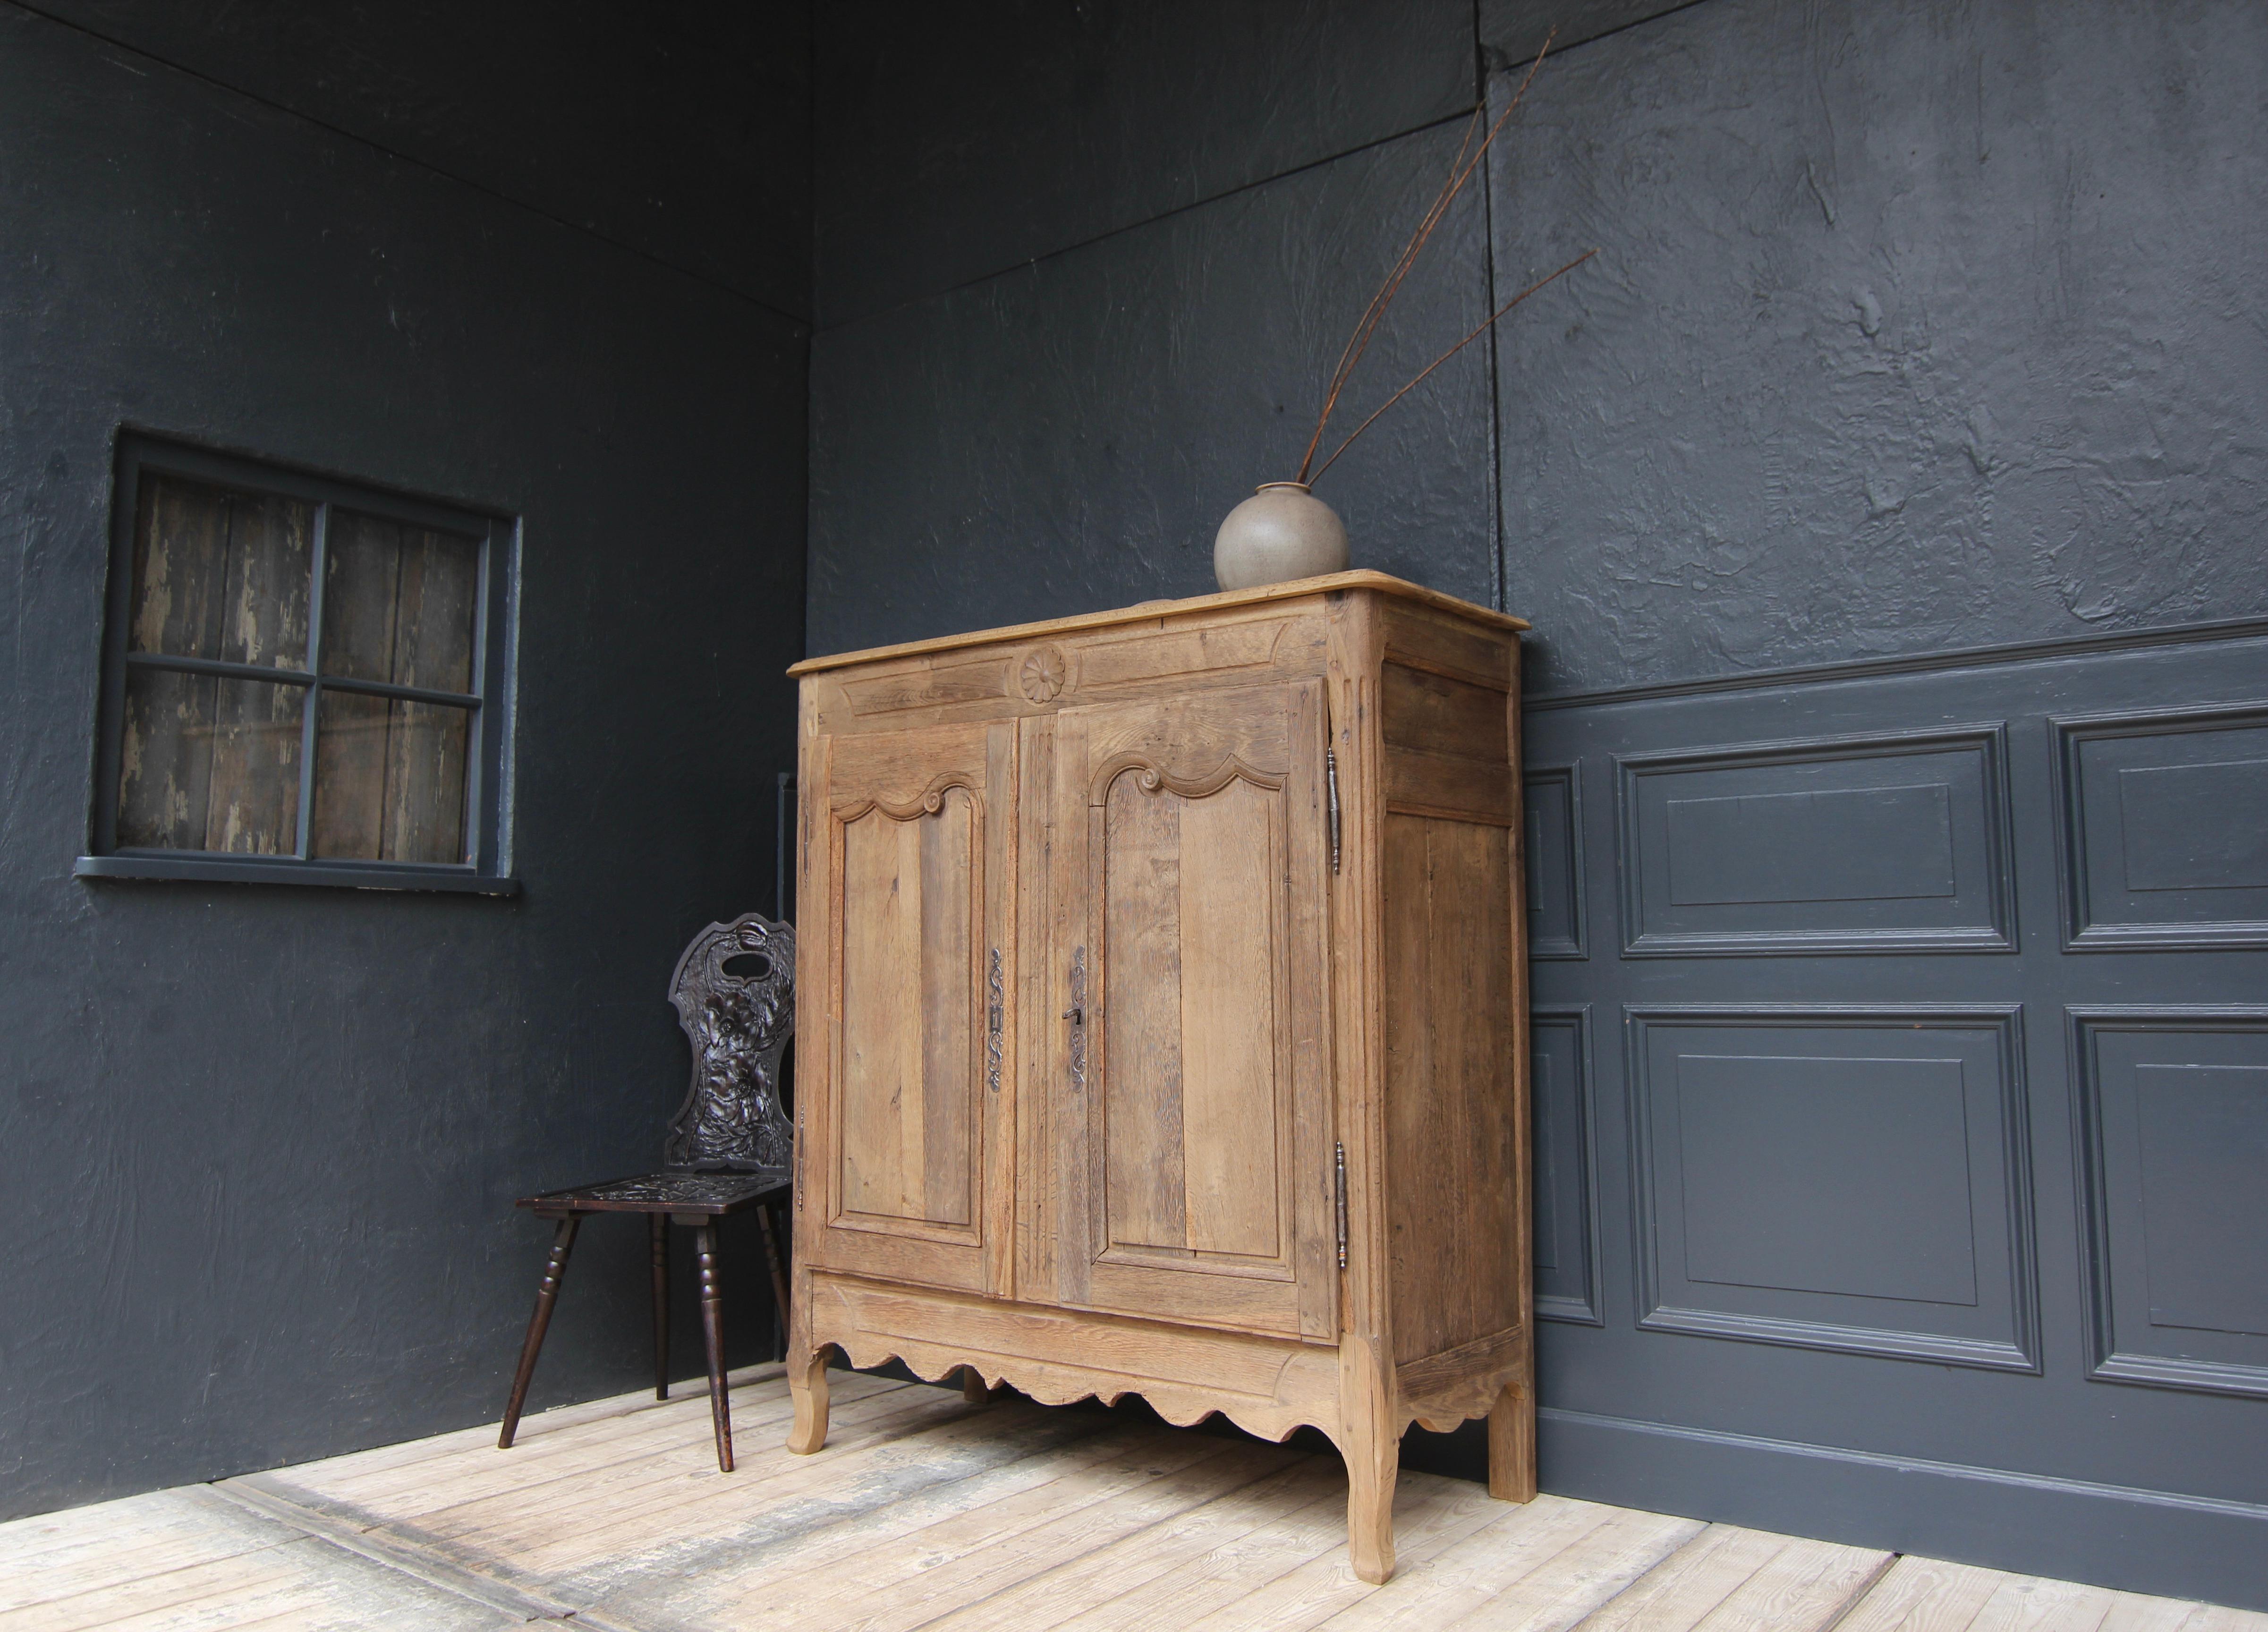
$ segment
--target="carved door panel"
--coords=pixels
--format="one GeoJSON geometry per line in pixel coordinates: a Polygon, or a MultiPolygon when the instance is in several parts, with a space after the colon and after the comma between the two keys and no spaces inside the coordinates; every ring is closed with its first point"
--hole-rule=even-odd
{"type": "Polygon", "coordinates": [[[1050,989],[1063,996],[1047,1091],[1059,1109],[1055,1155],[1060,1297],[1086,1307],[1259,1331],[1328,1337],[1336,1334],[1336,1286],[1326,967],[1329,877],[1323,688],[1314,680],[1065,711],[1057,719],[1053,823],[1057,856],[1050,989]]]}
{"type": "Polygon", "coordinates": [[[1011,1126],[1013,1055],[1004,992],[1012,981],[1014,726],[981,724],[821,739],[820,784],[806,802],[806,831],[827,847],[806,863],[823,887],[804,896],[803,923],[819,918],[826,952],[823,1106],[807,1158],[806,1209],[817,1206],[819,1230],[805,1230],[810,1260],[832,1268],[971,1290],[1005,1290],[1012,1194],[1011,1126]]]}

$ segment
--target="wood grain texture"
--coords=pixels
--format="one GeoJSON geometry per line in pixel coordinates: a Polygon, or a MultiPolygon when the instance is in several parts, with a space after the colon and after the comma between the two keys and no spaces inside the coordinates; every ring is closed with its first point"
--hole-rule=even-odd
{"type": "MultiPolygon", "coordinates": [[[[224,678],[216,686],[211,776],[208,796],[205,849],[235,853],[290,854],[296,850],[305,691],[300,687],[224,678]]],[[[228,552],[221,592],[217,655],[222,660],[278,668],[304,668],[307,646],[313,507],[279,496],[234,494],[228,501],[228,552]]]]}
{"type": "Polygon", "coordinates": [[[1407,662],[1384,662],[1381,678],[1381,731],[1389,746],[1469,760],[1484,765],[1502,764],[1506,699],[1502,687],[1484,687],[1411,666],[1407,662]]]}
{"type": "Polygon", "coordinates": [[[209,675],[130,668],[126,676],[117,837],[123,847],[196,850],[204,849],[209,820],[212,750],[217,678],[209,675]]]}
{"type": "Polygon", "coordinates": [[[218,659],[225,605],[229,496],[222,489],[173,476],[155,476],[144,482],[137,499],[134,577],[129,617],[129,649],[136,651],[218,659]]]}
{"type": "Polygon", "coordinates": [[[1693,1628],[1783,1628],[1789,1632],[1811,1632],[1833,1624],[1892,1562],[1884,1552],[1804,1540],[1727,1525],[1712,1525],[1591,1618],[1599,1632],[1692,1632],[1693,1628]]]}
{"type": "Polygon", "coordinates": [[[1191,1068],[1183,1102],[1186,1239],[1196,1251],[1270,1260],[1281,1258],[1291,1206],[1287,1187],[1289,1110],[1276,1055],[1290,1018],[1276,992],[1284,869],[1279,796],[1236,781],[1212,796],[1186,803],[1182,822],[1186,864],[1182,872],[1182,1055],[1191,1068]]]}
{"type": "Polygon", "coordinates": [[[1005,640],[1031,640],[1203,613],[1360,590],[1419,606],[1438,606],[1447,613],[1452,629],[1462,623],[1476,623],[1498,630],[1514,631],[1528,629],[1528,622],[1371,570],[1354,570],[1239,591],[1083,614],[994,629],[806,658],[787,670],[793,676],[944,651],[1005,640]]]}
{"type": "Polygon", "coordinates": [[[827,1351],[945,1378],[966,1367],[1048,1400],[1140,1393],[1174,1422],[1218,1410],[1270,1437],[1305,1422],[1334,1436],[1346,1458],[1355,1567],[1381,1581],[1392,1573],[1396,1448],[1405,1425],[1494,1415],[1498,1494],[1521,1500],[1534,1492],[1522,1077],[1513,621],[1360,573],[803,664],[806,820],[832,835],[804,858],[805,1033],[830,1040],[805,1085],[806,1171],[791,1378],[799,1452],[824,1441],[827,1351]],[[964,1121],[932,1086],[981,1055],[982,968],[1000,948],[1011,1084],[1001,1106],[964,1121]],[[1340,795],[1336,846],[1324,803],[1328,750],[1340,795]],[[1280,1374],[1235,1381],[1257,1357],[1280,1374]],[[1336,1190],[1347,1176],[1344,1258],[1336,1190]]]}
{"type": "Polygon", "coordinates": [[[1114,782],[1106,802],[1103,995],[1108,1022],[1102,1070],[1111,1092],[1105,1122],[1108,1244],[1185,1253],[1189,1246],[1184,1165],[1182,803],[1177,796],[1146,793],[1130,775],[1114,782]]]}
{"type": "Polygon", "coordinates": [[[1500,692],[1513,689],[1518,673],[1516,640],[1510,638],[1518,620],[1497,623],[1459,614],[1455,605],[1443,598],[1429,600],[1381,597],[1377,603],[1377,635],[1380,663],[1421,671],[1500,692]]]}
{"type": "Polygon", "coordinates": [[[1535,1397],[1533,1387],[1521,1380],[1505,1381],[1488,1413],[1488,1487],[1492,1498],[1517,1503],[1528,1503],[1537,1496],[1535,1397]]]}
{"type": "Polygon", "coordinates": [[[1297,599],[1142,617],[1118,623],[1108,638],[1018,637],[1013,631],[986,633],[976,648],[880,658],[857,667],[819,671],[813,687],[823,730],[844,735],[998,718],[1042,717],[1095,702],[1227,689],[1314,675],[1325,665],[1325,596],[1312,593],[1297,599]]]}
{"type": "Polygon", "coordinates": [[[0,1526],[0,1625],[13,1632],[73,1632],[100,1628],[173,1628],[222,1627],[334,1628],[416,1626],[445,1632],[522,1624],[526,1617],[352,1553],[282,1521],[250,1511],[205,1488],[192,1487],[127,1498],[0,1526]],[[52,1543],[33,1553],[7,1546],[20,1538],[52,1543]]]}
{"type": "Polygon", "coordinates": [[[987,1036],[990,952],[1003,950],[1003,982],[1012,978],[1013,939],[1002,932],[1013,914],[1014,737],[1007,728],[978,726],[875,736],[822,746],[803,801],[823,841],[806,858],[801,914],[824,930],[818,947],[800,942],[799,979],[819,978],[817,989],[803,988],[802,1116],[799,1256],[930,1283],[979,1289],[1005,1283],[1013,1171],[1003,1131],[1014,1104],[1005,1003],[1002,1089],[989,1084],[987,1036]]]}
{"type": "Polygon", "coordinates": [[[984,1091],[977,1040],[983,1008],[983,977],[974,930],[982,921],[981,867],[976,855],[972,800],[964,790],[948,791],[937,815],[903,824],[917,834],[920,914],[917,937],[919,974],[912,1013],[922,1029],[918,1064],[923,1216],[945,1224],[973,1223],[975,1195],[981,1180],[975,1134],[984,1091]]]}
{"type": "MultiPolygon", "coordinates": [[[[933,1217],[925,1187],[923,1144],[927,1095],[953,1092],[959,1084],[932,1084],[923,1080],[925,983],[924,980],[922,832],[916,820],[896,820],[879,810],[872,810],[843,827],[843,1052],[840,1184],[843,1209],[849,1212],[921,1220],[933,1217]]],[[[952,798],[964,840],[968,830],[965,797],[952,798]]]]}
{"type": "Polygon", "coordinates": [[[1278,1440],[1304,1423],[1336,1430],[1339,1363],[1330,1349],[1285,1339],[995,1301],[819,1273],[812,1278],[809,1303],[813,1342],[837,1346],[859,1366],[898,1359],[924,1378],[941,1379],[967,1364],[994,1386],[1005,1384],[1043,1403],[1063,1404],[1094,1396],[1108,1400],[1139,1394],[1169,1422],[1190,1425],[1215,1410],[1261,1437],[1278,1440]]]}
{"type": "MultiPolygon", "coordinates": [[[[317,721],[312,853],[322,857],[452,864],[466,860],[466,798],[471,715],[459,707],[327,690],[317,721]]],[[[324,674],[462,694],[471,690],[479,604],[479,541],[335,508],[328,526],[321,664],[324,674]]]]}
{"type": "Polygon", "coordinates": [[[1071,711],[1062,717],[1057,831],[1086,830],[1074,950],[1084,947],[1094,989],[1085,1084],[1072,1089],[1086,1108],[1089,1140],[1071,1156],[1086,1168],[1074,1223],[1089,1256],[1071,1298],[1083,1306],[1273,1332],[1302,1329],[1295,1242],[1301,1228],[1293,1147],[1301,1110],[1328,1093],[1319,1070],[1300,1076],[1293,1036],[1314,1026],[1292,1010],[1293,967],[1316,965],[1323,952],[1320,923],[1307,922],[1296,941],[1288,830],[1304,790],[1319,778],[1320,744],[1293,739],[1293,721],[1308,687],[1256,687],[1071,711]]]}
{"type": "MultiPolygon", "coordinates": [[[[624,1632],[780,1627],[1274,1632],[1311,1628],[1615,1632],[2268,1632],[2268,1615],[2108,1591],[1550,1496],[1508,1508],[1473,1484],[1413,1472],[1398,1478],[1393,1511],[1398,1570],[1383,1586],[1360,1579],[1345,1533],[1339,1459],[1010,1397],[973,1404],[957,1389],[837,1371],[841,1434],[830,1455],[805,1460],[752,1438],[738,1474],[717,1472],[702,1399],[634,1393],[530,1417],[519,1451],[499,1456],[486,1426],[263,1474],[0,1524],[0,1632],[185,1632],[193,1628],[390,1628],[568,1624],[624,1632]]],[[[769,1433],[790,1408],[784,1369],[765,1364],[732,1377],[734,1416],[769,1433]]]]}
{"type": "Polygon", "coordinates": [[[1389,814],[1385,822],[1388,1192],[1393,1203],[1392,1240],[1396,1363],[1416,1361],[1525,1324],[1515,1254],[1523,1241],[1513,1127],[1512,876],[1509,830],[1441,819],[1389,814]]]}
{"type": "MultiPolygon", "coordinates": [[[[297,849],[304,686],[132,667],[127,674],[117,841],[126,846],[286,856],[297,849]]],[[[133,651],[293,670],[304,669],[307,656],[313,507],[279,496],[233,492],[153,473],[139,495],[128,642],[133,651]]]]}
{"type": "Polygon", "coordinates": [[[1509,827],[1517,816],[1520,802],[1507,765],[1482,766],[1464,758],[1419,752],[1390,746],[1386,750],[1384,771],[1387,805],[1392,811],[1509,827]]]}

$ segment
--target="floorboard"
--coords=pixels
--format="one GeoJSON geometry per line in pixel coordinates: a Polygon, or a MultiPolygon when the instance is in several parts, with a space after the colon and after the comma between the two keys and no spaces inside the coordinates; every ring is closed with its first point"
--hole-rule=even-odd
{"type": "Polygon", "coordinates": [[[1491,1501],[1478,1484],[1405,1472],[1395,1494],[1398,1572],[1383,1588],[1356,1581],[1347,1563],[1344,1476],[1336,1459],[1090,1408],[1043,1408],[1012,1394],[972,1404],[954,1391],[838,1372],[830,1443],[817,1457],[790,1457],[782,1442],[792,1407],[777,1365],[733,1375],[736,1474],[716,1470],[703,1387],[589,1402],[527,1418],[513,1451],[497,1452],[490,1426],[270,1472],[0,1524],[0,1632],[361,1632],[548,1625],[597,1632],[2268,1632],[2268,1616],[1550,1496],[1517,1507],[1491,1501]]]}

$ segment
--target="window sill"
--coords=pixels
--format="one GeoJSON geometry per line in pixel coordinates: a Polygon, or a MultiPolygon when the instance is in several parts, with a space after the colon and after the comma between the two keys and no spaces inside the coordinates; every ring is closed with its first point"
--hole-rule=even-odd
{"type": "Polygon", "coordinates": [[[521,888],[518,878],[481,875],[471,869],[377,863],[300,861],[288,858],[126,854],[79,856],[71,870],[77,878],[298,885],[335,887],[468,893],[503,897],[518,896],[521,888]]]}

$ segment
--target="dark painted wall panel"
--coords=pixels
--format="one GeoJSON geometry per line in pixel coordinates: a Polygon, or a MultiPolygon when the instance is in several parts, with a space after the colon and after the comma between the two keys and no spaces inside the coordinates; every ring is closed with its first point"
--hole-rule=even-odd
{"type": "MultiPolygon", "coordinates": [[[[1977,1005],[2014,1009],[2026,1091],[2011,1152],[2021,1143],[2034,1197],[2016,1209],[1972,1211],[1978,1260],[2023,1218],[2036,1234],[2033,1338],[2039,1374],[1793,1348],[1681,1320],[1647,1320],[1646,1212],[1669,1209],[1639,1159],[1656,1136],[1646,1112],[1680,1055],[1833,1056],[1833,1047],[1669,1047],[1640,1082],[1642,1051],[1601,1048],[1595,1056],[1602,1327],[1548,1322],[1540,1330],[1545,1406],[1603,1422],[1673,1424],[1713,1451],[1691,1461],[1665,1441],[1642,1438],[1653,1468],[1623,1484],[1602,1483],[1598,1462],[1546,1464],[1552,1488],[1768,1524],[1789,1522],[1781,1494],[1805,1486],[1804,1445],[1852,1458],[1822,1510],[1843,1513],[1843,1536],[2140,1584],[2167,1555],[2191,1559],[2191,1590],[2232,1602],[2268,1603],[2268,1427],[2253,1393],[2257,1338],[2150,1327],[2140,1130],[2130,1065],[2245,1067],[2257,1064],[2261,953],[2243,947],[2076,955],[2062,951],[2057,886],[2058,719],[2198,715],[2207,702],[2242,695],[2268,665],[2268,640],[2252,637],[1659,696],[1530,710],[1526,747],[1535,762],[1582,762],[1592,933],[1614,931],[1614,819],[1597,813],[1611,791],[1613,764],[1718,743],[1864,734],[1978,716],[2006,720],[2016,916],[2013,953],[1559,960],[1533,966],[1539,1011],[1655,1009],[1977,1005]],[[1992,1471],[2008,1527],[1991,1552],[1946,1518],[1958,1503],[1864,1472],[1875,1455],[1992,1471]],[[2128,1543],[2182,1511],[2196,1525],[2237,1523],[2250,1540],[2219,1552],[2169,1542],[2150,1560],[2128,1543]],[[2130,1063],[2089,1063],[2088,1038],[2134,1030],[2130,1063]],[[2021,1495],[2040,1481],[2084,1481],[2097,1492],[2067,1511],[2062,1496],[2021,1495]],[[2094,1526],[2094,1558],[2043,1527],[2057,1514],[2094,1526]],[[2175,1492],[2232,1508],[2162,1509],[2151,1492],[2175,1492]],[[2115,1128],[2126,1154],[2097,1161],[2115,1128]],[[2098,1112],[2096,1083],[2123,1099],[2098,1112]]],[[[2255,1133],[2241,1093],[2186,1102],[2184,1111],[2240,1109],[2209,1158],[2193,1121],[2169,1122],[2158,1157],[2183,1175],[2181,1261],[2211,1279],[2189,1292],[2226,1319],[2260,1273],[2244,1234],[2252,1189],[2229,1180],[2255,1133]]],[[[1640,1440],[1605,1452],[1637,1429],[1583,1428],[1581,1444],[1635,1475],[1640,1440]]],[[[1740,1202],[1732,1156],[1693,1152],[1679,1143],[1677,1157],[1740,1202]]],[[[2240,805],[2211,812],[2220,823],[2250,833],[2268,814],[2240,805]]],[[[1690,1275],[1682,1246],[1672,1266],[1721,1306],[1733,1303],[1690,1275]]],[[[1892,1058],[1889,1040],[1843,1052],[1892,1058]]],[[[1920,1047],[1916,1057],[1949,1058],[1959,1050],[1920,1047]]]]}
{"type": "MultiPolygon", "coordinates": [[[[548,1233],[510,1207],[515,1195],[652,1163],[688,1067],[665,986],[682,944],[708,921],[769,904],[773,772],[792,763],[792,691],[779,673],[801,645],[805,340],[800,327],[743,298],[17,7],[0,6],[0,532],[11,600],[0,624],[6,842],[0,849],[0,1514],[24,1512],[494,1420],[500,1408],[548,1233]],[[299,887],[78,882],[70,873],[87,834],[114,438],[126,423],[506,511],[523,522],[514,854],[526,891],[518,901],[299,887]]],[[[647,1372],[642,1231],[586,1229],[536,1385],[542,1403],[639,1386],[647,1372]]],[[[770,1302],[753,1238],[727,1246],[739,1354],[764,1353],[770,1302]]]]}
{"type": "Polygon", "coordinates": [[[727,5],[675,0],[630,6],[578,0],[541,9],[413,1],[375,6],[343,0],[228,0],[228,4],[154,4],[149,0],[30,0],[28,6],[438,169],[799,317],[810,311],[810,9],[799,0],[727,5]]]}
{"type": "MultiPolygon", "coordinates": [[[[820,333],[814,342],[811,651],[827,652],[1215,590],[1211,552],[1219,521],[1258,483],[1295,474],[1333,359],[1448,171],[1462,133],[1454,124],[1377,146],[920,304],[820,333]]],[[[1362,439],[1316,488],[1346,519],[1355,561],[1485,602],[1492,597],[1486,354],[1476,345],[1440,370],[1362,439]]],[[[1441,225],[1349,392],[1355,422],[1484,316],[1480,201],[1470,188],[1441,225]]]]}
{"type": "Polygon", "coordinates": [[[1587,957],[1581,845],[1580,764],[1575,766],[1532,768],[1524,780],[1523,801],[1528,896],[1528,950],[1531,959],[1547,959],[1587,957]]]}
{"type": "Polygon", "coordinates": [[[1698,747],[1618,761],[1622,863],[1617,885],[1624,908],[1625,956],[1658,956],[1929,951],[2007,951],[2013,916],[2002,729],[1990,725],[1958,730],[1698,747]]]}
{"type": "Polygon", "coordinates": [[[1951,898],[1955,893],[1951,788],[1942,782],[1881,787],[1669,799],[1667,803],[1670,905],[1683,906],[1845,902],[1951,898]]]}
{"type": "Polygon", "coordinates": [[[2078,1011],[2074,1017],[2082,1171],[2087,1187],[2098,1378],[2268,1396],[2268,1013],[2261,1009],[2193,1010],[2131,1008],[2078,1011]]]}
{"type": "Polygon", "coordinates": [[[1541,684],[1563,691],[2268,611],[2257,543],[2268,518],[2268,334],[2251,319],[2243,269],[2266,263],[2268,9],[2240,0],[1957,6],[1921,0],[1869,5],[1712,0],[1580,47],[1546,66],[1492,158],[1497,285],[1506,293],[1585,247],[1603,246],[1544,314],[1530,308],[1500,331],[1504,530],[1510,606],[1538,622],[1541,684]]]}
{"type": "Polygon", "coordinates": [[[1074,6],[1030,0],[961,9],[871,1],[817,8],[818,285],[824,327],[948,290],[1470,109],[1476,98],[1469,0],[1333,0],[1287,8],[1278,0],[1098,0],[1074,6]]]}
{"type": "Polygon", "coordinates": [[[1675,1062],[1684,1277],[1691,1283],[1962,1305],[1977,1302],[1977,1271],[1963,1073],[1961,1060],[1694,1054],[1675,1062]]]}
{"type": "MultiPolygon", "coordinates": [[[[2268,822],[2242,820],[2240,813],[2268,811],[2268,708],[2220,707],[2056,722],[2062,790],[2059,839],[2067,863],[2064,884],[2069,944],[2073,950],[2268,945],[2268,822]]],[[[2247,691],[2268,691],[2268,675],[2246,687],[2247,691]]]]}
{"type": "MultiPolygon", "coordinates": [[[[2149,1253],[2142,1304],[2149,1326],[2184,1332],[2268,1339],[2268,1275],[2263,1273],[2268,1234],[2268,1188],[2257,1182],[2268,1161],[2268,1063],[2206,1064],[2188,1062],[2135,1064],[2132,1088],[2138,1136],[2136,1200],[2141,1240],[2149,1253]]],[[[2256,1042],[2255,1060],[2268,1056],[2256,1042]]]]}
{"type": "Polygon", "coordinates": [[[2017,1370],[2034,1368],[2030,1179],[2020,1134],[2025,1124],[2023,1074],[2013,1013],[1883,1006],[1846,1010],[1793,1004],[1757,1011],[1679,1004],[1630,1011],[1630,1090],[1637,1168],[1641,1327],[2017,1370]]]}
{"type": "Polygon", "coordinates": [[[1588,1010],[1537,1011],[1531,1021],[1532,1070],[1535,1292],[1538,1318],[1598,1324],[1596,1160],[1588,1010]]]}

